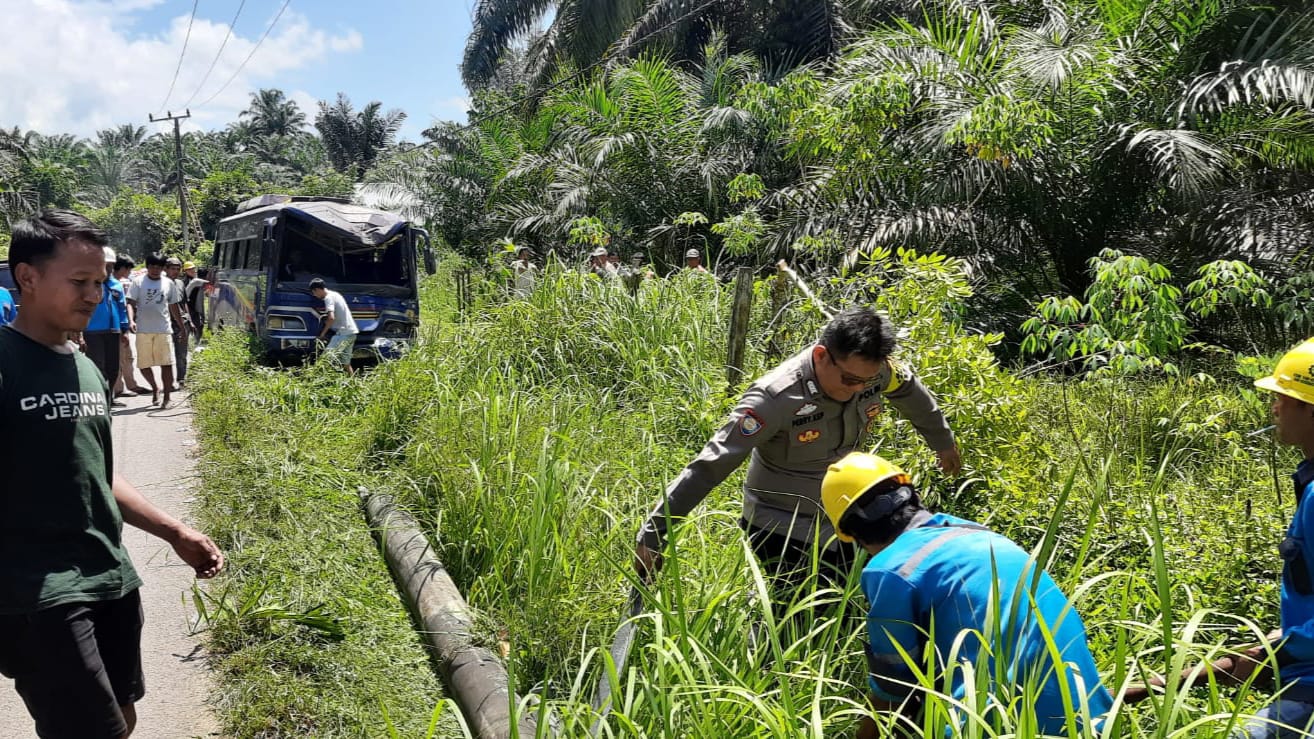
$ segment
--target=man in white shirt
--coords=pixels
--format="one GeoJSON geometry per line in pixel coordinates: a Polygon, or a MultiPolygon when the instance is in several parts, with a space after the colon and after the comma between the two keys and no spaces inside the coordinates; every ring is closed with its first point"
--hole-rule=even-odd
{"type": "Polygon", "coordinates": [[[146,257],[147,272],[133,280],[128,292],[128,303],[133,307],[137,324],[136,345],[138,366],[152,391],[152,405],[159,401],[161,386],[163,391],[162,409],[169,407],[174,380],[171,318],[179,326],[189,326],[190,319],[181,312],[182,294],[176,282],[162,274],[166,265],[166,259],[159,253],[152,253],[146,257]],[[162,383],[157,383],[154,367],[160,367],[162,371],[162,383]]]}
{"type": "Polygon", "coordinates": [[[517,250],[517,259],[513,262],[514,280],[514,296],[519,297],[527,297],[532,293],[539,269],[532,261],[534,253],[528,246],[520,246],[517,250]]]}
{"type": "Polygon", "coordinates": [[[343,368],[348,375],[353,374],[351,359],[356,337],[359,331],[354,319],[344,298],[340,293],[327,289],[324,279],[317,278],[310,280],[309,287],[312,294],[325,303],[325,316],[321,323],[321,329],[318,339],[322,342],[331,330],[333,335],[324,353],[325,357],[336,366],[343,368]]]}

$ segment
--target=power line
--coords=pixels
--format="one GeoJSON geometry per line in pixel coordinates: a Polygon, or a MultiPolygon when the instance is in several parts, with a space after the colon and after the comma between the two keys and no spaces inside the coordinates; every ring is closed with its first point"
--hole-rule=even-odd
{"type": "Polygon", "coordinates": [[[278,12],[252,50],[233,74],[216,92],[199,105],[203,107],[212,101],[228,87],[237,77],[267,38],[292,0],[285,0],[278,12]]]}
{"type": "Polygon", "coordinates": [[[224,39],[219,49],[202,79],[192,94],[188,99],[184,106],[185,108],[189,106],[199,93],[215,68],[228,42],[232,35],[235,25],[241,14],[245,4],[246,0],[242,0],[230,24],[224,39]]]}
{"type": "Polygon", "coordinates": [[[199,0],[194,0],[194,2],[184,41],[170,86],[165,98],[159,107],[159,110],[164,110],[174,90],[185,55],[199,4],[199,0]]]}
{"type": "MultiPolygon", "coordinates": [[[[708,0],[708,1],[659,27],[630,41],[629,45],[633,47],[662,32],[669,29],[709,8],[723,0],[708,0]]],[[[469,130],[486,121],[510,111],[523,104],[532,95],[525,95],[505,105],[475,117],[468,123],[453,130],[452,134],[469,130]]],[[[600,66],[612,60],[613,54],[605,54],[602,58],[566,78],[547,86],[535,94],[542,95],[576,80],[600,66]]],[[[436,141],[429,141],[418,145],[414,148],[419,149],[434,145],[436,141]]]]}

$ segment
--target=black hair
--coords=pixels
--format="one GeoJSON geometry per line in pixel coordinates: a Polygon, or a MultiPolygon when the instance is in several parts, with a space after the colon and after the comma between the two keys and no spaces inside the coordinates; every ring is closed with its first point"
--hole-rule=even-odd
{"type": "Polygon", "coordinates": [[[146,255],[145,263],[147,267],[158,266],[162,267],[166,265],[166,258],[159,252],[153,252],[146,255]]]}
{"type": "MultiPolygon", "coordinates": [[[[910,494],[909,498],[886,516],[873,520],[854,515],[841,516],[839,523],[840,532],[853,538],[861,544],[885,545],[897,538],[909,525],[918,513],[925,510],[919,494],[910,486],[904,485],[910,494]]],[[[900,485],[892,483],[872,487],[850,505],[849,511],[859,510],[873,504],[876,496],[893,493],[899,489],[900,485]]]]}
{"type": "Polygon", "coordinates": [[[128,269],[130,270],[135,267],[136,263],[133,259],[127,256],[119,255],[115,262],[115,270],[124,269],[128,269]]]}
{"type": "Polygon", "coordinates": [[[884,316],[869,308],[848,308],[835,315],[823,331],[820,342],[834,358],[844,359],[854,354],[870,361],[882,361],[893,353],[897,342],[893,326],[884,316]]]}
{"type": "Polygon", "coordinates": [[[317,289],[327,289],[325,281],[321,278],[316,277],[309,281],[309,289],[313,291],[317,289]]]}
{"type": "Polygon", "coordinates": [[[58,246],[62,242],[79,241],[102,248],[108,245],[108,238],[105,232],[81,214],[68,210],[46,210],[13,224],[11,231],[11,239],[8,262],[12,269],[22,262],[38,267],[53,257],[58,246]]]}

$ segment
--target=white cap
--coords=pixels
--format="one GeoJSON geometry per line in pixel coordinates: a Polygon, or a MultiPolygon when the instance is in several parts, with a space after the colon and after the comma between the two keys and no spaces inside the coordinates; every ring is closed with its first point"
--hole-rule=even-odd
{"type": "Polygon", "coordinates": [[[115,252],[111,247],[103,246],[104,260],[107,263],[111,263],[116,262],[117,256],[115,252]]]}
{"type": "Polygon", "coordinates": [[[685,254],[685,259],[696,258],[702,257],[698,249],[689,249],[685,254]]]}

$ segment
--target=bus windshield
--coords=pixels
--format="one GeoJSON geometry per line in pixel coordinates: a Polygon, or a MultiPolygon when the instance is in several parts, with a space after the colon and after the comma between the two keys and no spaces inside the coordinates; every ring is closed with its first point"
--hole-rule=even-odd
{"type": "Polygon", "coordinates": [[[361,244],[354,247],[340,248],[325,245],[300,229],[293,223],[287,223],[277,256],[277,281],[293,288],[319,276],[330,285],[352,285],[379,294],[406,294],[413,283],[412,268],[408,259],[407,240],[403,234],[385,245],[374,247],[361,244]]]}

